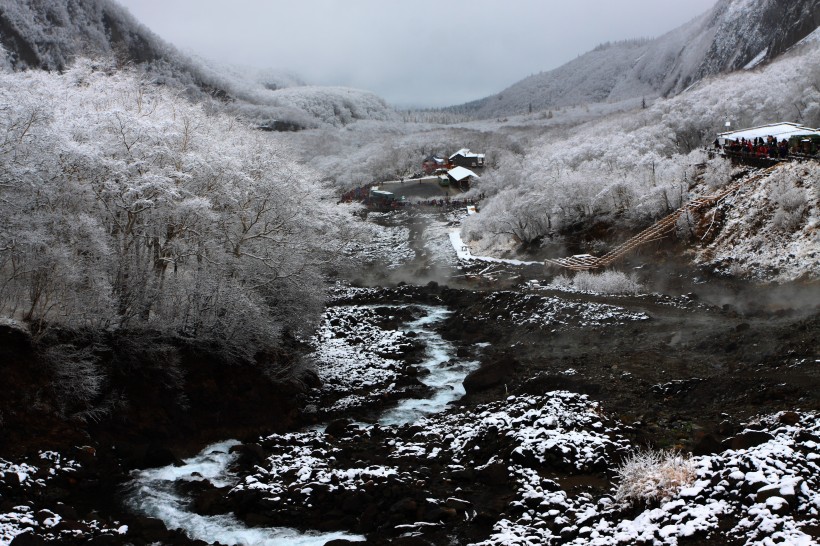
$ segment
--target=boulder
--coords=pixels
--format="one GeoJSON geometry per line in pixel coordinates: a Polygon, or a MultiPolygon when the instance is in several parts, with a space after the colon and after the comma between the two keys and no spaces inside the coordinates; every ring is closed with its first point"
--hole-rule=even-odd
{"type": "Polygon", "coordinates": [[[12,540],[9,546],[47,546],[45,540],[39,536],[35,535],[33,531],[27,529],[27,531],[17,535],[12,540]]]}
{"type": "Polygon", "coordinates": [[[775,438],[770,434],[764,431],[746,430],[731,438],[728,438],[721,443],[723,447],[734,450],[747,449],[760,445],[775,438]]]}
{"type": "Polygon", "coordinates": [[[394,546],[432,546],[432,543],[418,536],[400,536],[402,537],[397,537],[389,542],[394,546]]]}
{"type": "Polygon", "coordinates": [[[266,459],[266,455],[263,447],[257,443],[244,443],[230,448],[230,453],[237,453],[238,455],[237,464],[243,467],[252,467],[258,465],[262,465],[266,459]]]}
{"type": "Polygon", "coordinates": [[[171,534],[161,520],[155,518],[138,516],[129,530],[135,535],[140,537],[146,541],[151,542],[167,543],[169,541],[171,534]]]}
{"type": "Polygon", "coordinates": [[[692,452],[694,456],[709,455],[721,452],[724,448],[721,444],[713,435],[699,431],[693,436],[693,443],[692,452]]]}
{"type": "Polygon", "coordinates": [[[487,485],[496,486],[505,485],[509,480],[509,473],[505,464],[499,463],[491,463],[476,471],[476,480],[480,483],[487,485]]]}
{"type": "Polygon", "coordinates": [[[509,382],[514,376],[518,363],[516,360],[507,356],[502,357],[484,364],[478,369],[469,374],[463,381],[463,385],[467,394],[471,394],[483,391],[509,382]]]}
{"type": "Polygon", "coordinates": [[[341,438],[345,432],[348,426],[354,422],[351,419],[343,418],[335,420],[328,424],[325,430],[325,434],[337,438],[341,438]]]}
{"type": "Polygon", "coordinates": [[[147,446],[142,463],[141,468],[155,468],[173,465],[180,466],[184,463],[167,447],[154,444],[147,446]]]}

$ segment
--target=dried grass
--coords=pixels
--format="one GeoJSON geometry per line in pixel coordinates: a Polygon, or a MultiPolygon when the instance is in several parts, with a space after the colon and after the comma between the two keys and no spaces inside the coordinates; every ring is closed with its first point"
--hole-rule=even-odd
{"type": "Polygon", "coordinates": [[[620,483],[615,495],[616,501],[623,504],[661,504],[674,497],[681,488],[695,482],[695,470],[689,457],[674,451],[651,450],[634,453],[626,458],[617,471],[620,483]]]}

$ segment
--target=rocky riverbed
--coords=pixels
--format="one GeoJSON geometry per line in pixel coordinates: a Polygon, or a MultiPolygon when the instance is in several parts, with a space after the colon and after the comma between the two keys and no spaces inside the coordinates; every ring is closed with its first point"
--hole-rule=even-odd
{"type": "MultiPolygon", "coordinates": [[[[802,299],[759,298],[765,305],[739,305],[736,290],[720,301],[713,294],[611,296],[553,291],[515,271],[489,281],[474,264],[454,273],[452,281],[365,287],[337,286],[315,338],[298,342],[312,364],[299,385],[276,385],[242,367],[222,371],[212,362],[181,359],[190,382],[190,407],[203,409],[206,420],[153,407],[148,414],[164,417],[152,424],[140,408],[122,408],[119,419],[105,427],[63,425],[49,412],[25,421],[5,406],[0,462],[0,544],[201,544],[205,543],[300,544],[305,537],[269,529],[332,533],[319,541],[413,544],[815,544],[820,536],[820,347],[820,316],[816,283],[793,287],[802,299]],[[144,513],[133,503],[141,468],[187,476],[166,482],[180,519],[209,518],[229,522],[244,540],[212,528],[205,536],[186,535],[160,513],[144,513]],[[678,454],[686,479],[671,483],[660,466],[644,465],[636,495],[621,464],[650,448],[678,454]],[[384,423],[386,412],[411,399],[432,397],[453,391],[434,409],[384,423]],[[430,384],[431,366],[467,374],[462,385],[430,384]],[[213,475],[199,466],[204,458],[222,465],[213,475]],[[209,441],[236,439],[216,444],[194,457],[209,441]],[[428,345],[441,342],[431,362],[428,345]]],[[[25,366],[25,339],[6,328],[4,372],[37,374],[25,366]]],[[[422,278],[443,265],[416,252],[410,273],[422,278]]],[[[36,404],[36,396],[14,393],[19,403],[36,404]]]]}

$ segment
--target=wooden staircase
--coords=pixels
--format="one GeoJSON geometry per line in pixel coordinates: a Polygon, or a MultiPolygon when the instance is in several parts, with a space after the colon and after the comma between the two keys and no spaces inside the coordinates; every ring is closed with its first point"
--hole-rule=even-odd
{"type": "Polygon", "coordinates": [[[744,186],[767,176],[781,164],[776,164],[751,175],[748,175],[735,181],[724,188],[717,194],[693,199],[680,208],[611,250],[601,257],[584,254],[562,258],[545,260],[545,265],[552,265],[577,271],[587,271],[607,267],[633,250],[642,245],[662,239],[675,230],[677,222],[682,215],[692,212],[698,212],[715,205],[728,196],[736,192],[744,186]]]}

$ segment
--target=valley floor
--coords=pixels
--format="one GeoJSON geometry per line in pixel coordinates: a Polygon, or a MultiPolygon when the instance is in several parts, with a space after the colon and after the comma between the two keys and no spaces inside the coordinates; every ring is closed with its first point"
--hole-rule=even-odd
{"type": "MultiPolygon", "coordinates": [[[[670,295],[604,296],[546,289],[541,266],[460,262],[448,236],[457,216],[373,215],[374,243],[365,250],[369,261],[386,264],[336,288],[319,332],[311,343],[321,385],[304,398],[297,421],[307,428],[274,434],[243,434],[235,447],[215,447],[229,457],[234,479],[229,485],[197,478],[177,485],[198,515],[230,514],[251,528],[287,527],[358,534],[333,541],[334,546],[363,538],[372,544],[750,544],[817,544],[820,530],[820,287],[810,282],[777,289],[737,283],[683,283],[695,291],[670,295]],[[439,366],[465,369],[465,392],[442,411],[405,424],[384,424],[379,416],[405,398],[429,395],[418,321],[432,309],[445,309],[433,327],[451,346],[439,366]],[[629,479],[617,473],[623,460],[650,448],[693,454],[683,460],[689,476],[682,488],[666,480],[658,466],[644,465],[631,495],[618,488],[629,479]]],[[[90,437],[88,451],[77,446],[0,460],[0,544],[82,543],[115,544],[190,544],[196,541],[124,506],[118,487],[129,478],[114,456],[93,456],[105,450],[90,437]],[[93,481],[111,481],[110,497],[88,498],[93,481]]],[[[697,272],[681,269],[676,274],[692,279],[697,272]]]]}

